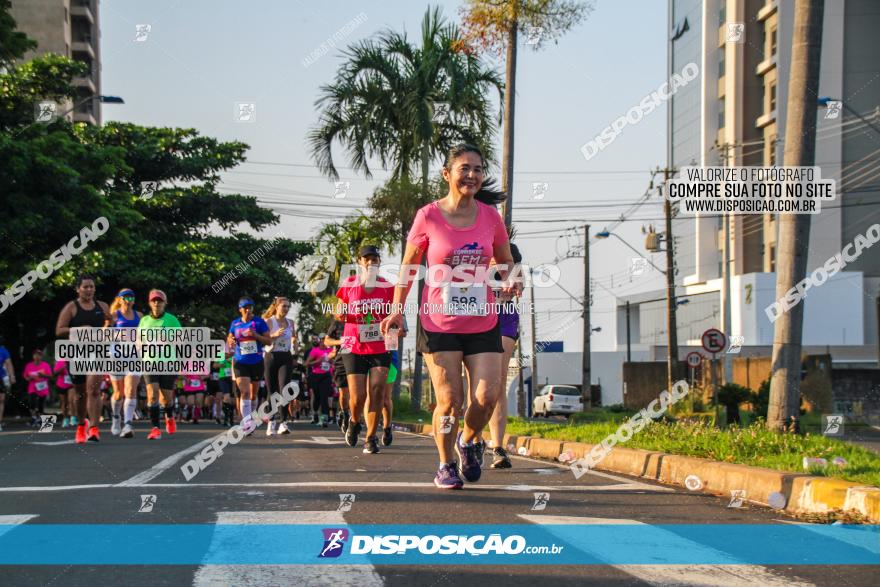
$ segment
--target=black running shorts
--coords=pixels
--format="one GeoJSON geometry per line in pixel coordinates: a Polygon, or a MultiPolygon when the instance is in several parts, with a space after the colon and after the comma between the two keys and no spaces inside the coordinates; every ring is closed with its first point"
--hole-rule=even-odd
{"type": "Polygon", "coordinates": [[[385,353],[363,354],[347,353],[342,355],[342,360],[347,374],[361,375],[365,375],[373,368],[389,368],[391,361],[391,356],[389,352],[383,352],[385,353]]]}
{"type": "Polygon", "coordinates": [[[233,369],[236,378],[240,378],[244,377],[249,378],[253,381],[261,381],[264,376],[264,362],[261,360],[260,362],[252,364],[243,364],[239,362],[235,362],[233,369]]]}
{"type": "Polygon", "coordinates": [[[426,331],[422,326],[421,320],[418,320],[416,349],[418,353],[429,354],[437,352],[462,352],[464,356],[482,353],[503,353],[503,348],[498,320],[492,329],[479,333],[463,334],[426,331]]]}
{"type": "Polygon", "coordinates": [[[161,390],[176,390],[176,384],[177,376],[172,374],[166,375],[144,375],[144,380],[146,385],[150,385],[152,383],[158,383],[161,390]]]}

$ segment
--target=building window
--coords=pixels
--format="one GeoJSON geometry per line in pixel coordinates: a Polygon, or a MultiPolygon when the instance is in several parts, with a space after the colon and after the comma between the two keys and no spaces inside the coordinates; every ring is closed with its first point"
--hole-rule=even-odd
{"type": "Polygon", "coordinates": [[[719,7],[719,26],[723,26],[726,22],[726,0],[721,0],[719,7]]]}
{"type": "Polygon", "coordinates": [[[768,155],[767,162],[768,166],[776,166],[776,134],[769,136],[767,141],[766,148],[768,155]]]}
{"type": "Polygon", "coordinates": [[[720,129],[724,128],[725,124],[725,99],[719,100],[718,115],[718,128],[720,129]]]}
{"type": "Polygon", "coordinates": [[[770,29],[768,36],[769,38],[769,53],[771,58],[776,55],[777,51],[777,29],[775,26],[770,29]]]}
{"type": "Polygon", "coordinates": [[[776,101],[777,97],[776,92],[776,82],[770,82],[768,86],[768,114],[774,112],[776,109],[776,101]]]}
{"type": "Polygon", "coordinates": [[[725,50],[723,47],[719,49],[718,70],[718,77],[720,78],[725,75],[725,50]]]}
{"type": "Polygon", "coordinates": [[[769,264],[770,262],[769,271],[774,273],[776,269],[776,244],[771,244],[769,250],[770,254],[769,255],[769,264]]]}

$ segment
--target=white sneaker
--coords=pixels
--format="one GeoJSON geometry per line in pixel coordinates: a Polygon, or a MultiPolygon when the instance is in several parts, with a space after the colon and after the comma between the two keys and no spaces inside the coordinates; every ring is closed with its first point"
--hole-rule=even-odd
{"type": "Polygon", "coordinates": [[[291,433],[290,426],[287,422],[280,423],[278,435],[279,434],[283,434],[281,435],[289,434],[291,433]]]}
{"type": "Polygon", "coordinates": [[[266,431],[266,435],[269,436],[276,434],[276,427],[275,429],[276,423],[273,421],[269,421],[267,424],[266,431]]]}
{"type": "Polygon", "coordinates": [[[112,417],[111,433],[114,437],[120,435],[121,430],[120,421],[120,417],[112,417]]]}
{"type": "Polygon", "coordinates": [[[133,436],[133,430],[132,426],[128,423],[126,423],[123,427],[121,431],[121,435],[119,435],[123,438],[132,438],[133,436]]]}

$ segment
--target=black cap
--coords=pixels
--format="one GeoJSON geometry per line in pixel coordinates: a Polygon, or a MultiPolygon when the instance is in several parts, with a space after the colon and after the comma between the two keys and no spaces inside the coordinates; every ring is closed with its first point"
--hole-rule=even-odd
{"type": "Polygon", "coordinates": [[[370,255],[382,258],[378,248],[372,245],[365,245],[360,248],[358,254],[358,258],[363,258],[370,255]]]}

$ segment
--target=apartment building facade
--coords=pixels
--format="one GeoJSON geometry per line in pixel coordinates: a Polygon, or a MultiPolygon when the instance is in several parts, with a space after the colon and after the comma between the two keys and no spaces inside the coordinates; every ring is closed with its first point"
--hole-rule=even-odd
{"type": "Polygon", "coordinates": [[[101,102],[97,98],[101,93],[101,69],[100,44],[99,0],[12,0],[11,13],[17,24],[17,28],[35,40],[39,44],[34,52],[24,57],[28,60],[36,54],[55,53],[85,63],[88,69],[85,75],[74,80],[77,92],[74,104],[59,105],[60,112],[76,107],[66,116],[75,122],[83,122],[95,125],[101,125],[101,102]]]}
{"type": "MultiPolygon", "coordinates": [[[[699,65],[699,78],[675,94],[668,103],[667,163],[674,168],[690,165],[765,166],[782,165],[795,0],[669,0],[668,25],[669,34],[668,75],[693,62],[699,65]]],[[[833,98],[831,107],[818,103],[816,162],[824,177],[837,180],[837,200],[822,207],[822,213],[812,218],[807,267],[817,268],[880,218],[880,46],[875,37],[880,24],[880,3],[870,0],[842,0],[825,3],[819,96],[833,98]]],[[[724,248],[729,247],[731,336],[743,337],[744,354],[770,354],[774,326],[763,311],[775,298],[778,222],[775,215],[742,215],[729,217],[729,238],[726,243],[719,215],[696,217],[680,215],[673,222],[677,270],[677,294],[688,303],[678,308],[678,333],[682,354],[699,346],[699,333],[710,327],[723,328],[721,291],[724,248]]],[[[877,362],[877,299],[880,288],[880,248],[871,248],[823,287],[812,291],[805,302],[804,350],[830,352],[839,361],[877,362]]],[[[631,336],[661,358],[666,355],[665,303],[662,291],[620,299],[617,320],[622,326],[625,301],[631,301],[631,336]]],[[[624,342],[626,333],[618,329],[618,342],[624,342]]]]}

